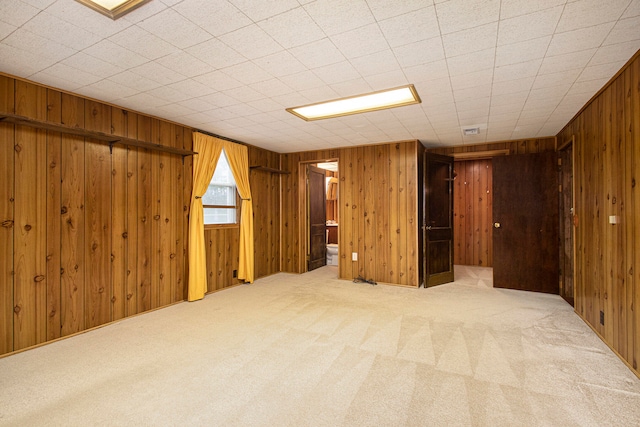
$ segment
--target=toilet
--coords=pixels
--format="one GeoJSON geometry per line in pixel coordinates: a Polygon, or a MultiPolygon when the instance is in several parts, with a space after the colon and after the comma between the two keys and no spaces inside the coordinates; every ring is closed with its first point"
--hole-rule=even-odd
{"type": "Polygon", "coordinates": [[[326,247],[327,265],[332,265],[337,266],[338,264],[338,244],[327,244],[326,247]]]}

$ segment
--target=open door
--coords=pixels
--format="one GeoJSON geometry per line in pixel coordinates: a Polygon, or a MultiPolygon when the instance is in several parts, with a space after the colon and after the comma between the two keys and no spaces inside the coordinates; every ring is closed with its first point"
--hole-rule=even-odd
{"type": "Polygon", "coordinates": [[[424,254],[425,287],[451,282],[454,280],[453,262],[453,165],[454,159],[450,157],[426,152],[424,167],[424,186],[425,192],[423,212],[424,254]]]}
{"type": "Polygon", "coordinates": [[[308,271],[310,271],[326,265],[326,197],[325,170],[308,164],[307,173],[307,203],[308,229],[309,233],[308,240],[308,271]]]}
{"type": "Polygon", "coordinates": [[[494,157],[493,162],[493,216],[494,220],[493,241],[494,246],[493,287],[504,288],[559,294],[558,208],[557,157],[555,152],[540,153],[494,157]]]}

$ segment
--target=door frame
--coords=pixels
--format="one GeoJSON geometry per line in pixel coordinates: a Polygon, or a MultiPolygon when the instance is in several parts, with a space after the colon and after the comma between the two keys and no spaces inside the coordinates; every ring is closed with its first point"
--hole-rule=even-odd
{"type": "MultiPolygon", "coordinates": [[[[298,162],[298,188],[299,206],[298,213],[300,220],[299,234],[298,237],[300,252],[304,261],[302,263],[302,269],[301,273],[309,272],[308,267],[307,257],[309,249],[308,239],[309,231],[309,218],[307,192],[306,175],[307,165],[319,163],[332,162],[338,163],[338,174],[340,169],[338,158],[318,158],[320,159],[307,160],[298,162]]],[[[338,240],[340,243],[341,229],[338,225],[338,240]]],[[[338,203],[338,217],[340,217],[340,203],[338,203]]]]}
{"type": "MultiPolygon", "coordinates": [[[[576,288],[575,284],[576,276],[576,247],[575,228],[577,218],[575,214],[576,197],[575,186],[575,135],[572,135],[571,137],[558,146],[556,152],[559,154],[571,146],[571,156],[571,207],[569,212],[570,218],[572,238],[571,241],[571,266],[573,283],[571,296],[564,295],[563,288],[560,289],[560,295],[570,304],[575,308],[575,294],[576,288]]],[[[567,212],[562,211],[563,216],[559,217],[560,223],[560,229],[561,229],[566,218],[567,212]]],[[[559,165],[561,178],[563,177],[564,166],[559,165]]],[[[565,249],[564,240],[560,245],[559,251],[563,251],[565,249]]],[[[560,185],[562,185],[563,180],[560,180],[560,185]]],[[[562,283],[564,286],[564,277],[562,277],[563,281],[562,283]]]]}

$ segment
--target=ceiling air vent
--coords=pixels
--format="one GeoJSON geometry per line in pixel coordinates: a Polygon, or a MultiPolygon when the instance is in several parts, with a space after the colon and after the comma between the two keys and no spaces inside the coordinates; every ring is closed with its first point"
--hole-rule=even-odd
{"type": "Polygon", "coordinates": [[[479,135],[479,128],[477,127],[475,128],[467,128],[463,129],[463,132],[464,136],[477,135],[479,135]]]}

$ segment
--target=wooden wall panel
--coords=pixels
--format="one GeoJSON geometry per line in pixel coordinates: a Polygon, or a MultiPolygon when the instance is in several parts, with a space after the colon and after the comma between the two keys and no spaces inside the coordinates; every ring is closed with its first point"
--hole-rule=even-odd
{"type": "Polygon", "coordinates": [[[339,164],[339,278],[352,279],[359,275],[380,282],[402,285],[419,286],[419,265],[417,245],[418,224],[415,219],[418,214],[418,196],[417,167],[418,155],[417,140],[399,143],[375,145],[371,147],[358,147],[296,153],[282,155],[282,167],[292,173],[282,177],[282,270],[297,273],[306,271],[305,260],[306,249],[305,232],[305,190],[301,185],[305,163],[337,159],[339,164]],[[358,261],[351,261],[351,252],[358,252],[358,261]],[[374,263],[369,258],[374,252],[374,263]],[[371,194],[368,189],[371,185],[374,189],[371,194]],[[373,205],[370,204],[369,198],[373,198],[373,205]]]}
{"type": "Polygon", "coordinates": [[[509,155],[518,154],[522,154],[535,153],[549,151],[555,151],[556,147],[556,137],[545,137],[541,138],[527,139],[484,143],[449,147],[430,148],[427,151],[438,154],[451,155],[463,153],[475,153],[494,150],[509,150],[509,155]]]}
{"type": "MultiPolygon", "coordinates": [[[[14,155],[15,133],[14,125],[0,123],[0,355],[13,350],[13,294],[14,290],[13,271],[14,253],[13,249],[15,224],[14,219],[14,155]]],[[[0,76],[0,110],[14,113],[15,85],[14,80],[4,76],[0,76]]]]}
{"type": "Polygon", "coordinates": [[[639,376],[638,363],[640,352],[637,308],[639,287],[637,277],[639,265],[640,239],[637,219],[640,214],[636,181],[640,175],[640,120],[637,115],[640,110],[640,60],[638,52],[610,83],[594,97],[558,135],[558,141],[565,141],[575,137],[574,149],[575,227],[575,257],[576,273],[574,278],[575,310],[639,376]],[[610,217],[617,218],[617,224],[610,224],[610,217]]]}
{"type": "MultiPolygon", "coordinates": [[[[94,140],[22,126],[0,124],[0,219],[0,354],[21,349],[183,299],[185,295],[186,226],[191,184],[192,163],[177,156],[160,154],[156,151],[106,144],[94,140]]],[[[116,134],[170,146],[191,148],[191,129],[133,113],[111,106],[12,78],[0,76],[0,110],[78,128],[116,134]]],[[[237,247],[237,239],[228,243],[237,247]]]]}

